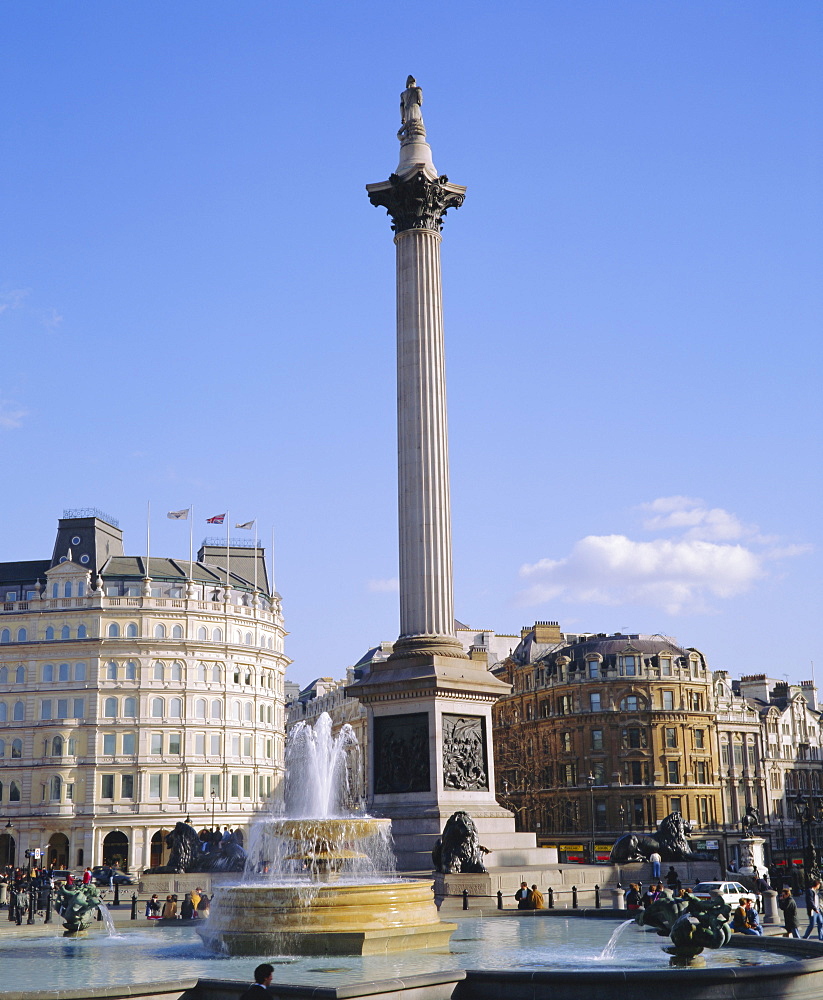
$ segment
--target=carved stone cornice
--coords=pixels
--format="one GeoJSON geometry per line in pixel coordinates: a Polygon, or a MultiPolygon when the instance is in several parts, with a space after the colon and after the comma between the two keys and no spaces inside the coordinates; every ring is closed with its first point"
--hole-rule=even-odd
{"type": "Polygon", "coordinates": [[[374,207],[385,207],[392,220],[392,230],[396,233],[417,229],[428,229],[439,233],[442,228],[443,218],[449,208],[458,208],[463,204],[466,188],[449,182],[445,175],[433,179],[427,176],[423,169],[402,177],[393,173],[388,181],[377,184],[366,185],[369,198],[374,207]]]}

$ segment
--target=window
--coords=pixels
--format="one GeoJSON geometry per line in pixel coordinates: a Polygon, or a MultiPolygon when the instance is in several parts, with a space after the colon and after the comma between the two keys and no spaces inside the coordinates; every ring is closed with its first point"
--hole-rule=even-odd
{"type": "Polygon", "coordinates": [[[8,710],[7,706],[5,702],[0,702],[0,722],[6,723],[8,719],[8,710]]]}
{"type": "Polygon", "coordinates": [[[220,745],[221,739],[219,734],[210,734],[210,754],[214,756],[220,756],[220,745]]]}
{"type": "Polygon", "coordinates": [[[116,623],[112,623],[108,625],[107,635],[111,638],[115,638],[120,636],[120,626],[116,623]]]}
{"type": "Polygon", "coordinates": [[[22,739],[14,739],[11,744],[11,759],[22,759],[22,739]]]}
{"type": "Polygon", "coordinates": [[[101,797],[104,799],[114,799],[114,774],[103,774],[101,777],[101,797]]]}
{"type": "MultiPolygon", "coordinates": [[[[72,717],[76,719],[83,719],[85,714],[84,709],[84,698],[73,698],[72,717]]],[[[130,699],[126,699],[127,704],[130,699]]],[[[125,711],[123,715],[127,714],[125,711]]]]}
{"type": "Polygon", "coordinates": [[[577,786],[577,765],[573,763],[566,763],[563,768],[564,782],[567,787],[577,786]]]}
{"type": "Polygon", "coordinates": [[[58,669],[58,680],[64,682],[70,680],[70,674],[71,672],[69,663],[60,663],[58,669]]]}
{"type": "Polygon", "coordinates": [[[107,718],[117,718],[117,699],[112,697],[105,699],[103,716],[107,718]]]}
{"type": "Polygon", "coordinates": [[[239,797],[239,775],[231,775],[231,797],[235,798],[239,797]]]}
{"type": "Polygon", "coordinates": [[[161,781],[162,775],[158,773],[150,774],[149,779],[149,797],[153,799],[159,799],[161,796],[161,781]]]}
{"type": "Polygon", "coordinates": [[[9,794],[9,802],[19,802],[21,798],[20,787],[16,781],[12,780],[10,783],[9,794]]]}
{"type": "Polygon", "coordinates": [[[212,681],[219,684],[221,677],[221,669],[219,664],[214,664],[212,668],[212,681]]]}
{"type": "Polygon", "coordinates": [[[628,761],[623,763],[623,769],[624,783],[631,785],[645,785],[649,783],[649,768],[648,763],[641,761],[628,761]]]}
{"type": "Polygon", "coordinates": [[[54,664],[44,664],[42,670],[42,680],[44,683],[53,682],[54,680],[54,664]]]}
{"type": "Polygon", "coordinates": [[[70,630],[68,625],[62,627],[61,632],[61,639],[66,640],[70,638],[70,630]]]}
{"type": "Polygon", "coordinates": [[[244,706],[244,720],[247,722],[251,722],[253,718],[252,711],[253,713],[253,708],[252,703],[248,702],[244,706]]]}
{"type": "Polygon", "coordinates": [[[206,733],[196,733],[194,739],[194,752],[201,756],[206,752],[206,733]]]}
{"type": "Polygon", "coordinates": [[[622,730],[622,745],[624,749],[645,749],[647,746],[647,738],[645,729],[637,727],[632,727],[622,730]]]}
{"type": "Polygon", "coordinates": [[[69,715],[69,708],[68,710],[69,700],[66,698],[57,699],[56,708],[56,719],[66,719],[69,715]]]}
{"type": "MultiPolygon", "coordinates": [[[[748,765],[750,769],[754,769],[756,766],[756,749],[754,741],[747,742],[747,755],[748,765]]],[[[812,755],[814,760],[814,750],[817,748],[812,748],[813,753],[812,755]]]]}
{"type": "Polygon", "coordinates": [[[223,642],[223,633],[221,628],[214,628],[212,631],[212,641],[217,642],[223,642]]]}
{"type": "Polygon", "coordinates": [[[232,755],[237,758],[240,754],[240,737],[236,735],[232,737],[232,755]]]}
{"type": "Polygon", "coordinates": [[[52,756],[58,757],[62,757],[64,745],[63,738],[59,735],[54,737],[52,744],[52,756]]]}
{"type": "Polygon", "coordinates": [[[204,798],[204,774],[194,774],[194,790],[193,795],[197,798],[204,798]]]}
{"type": "Polygon", "coordinates": [[[205,699],[195,699],[194,712],[195,718],[202,719],[206,718],[207,703],[205,699]]]}
{"type": "Polygon", "coordinates": [[[730,762],[729,750],[729,746],[727,742],[723,742],[720,747],[721,751],[721,761],[724,765],[728,766],[730,762]]]}
{"type": "Polygon", "coordinates": [[[8,668],[5,666],[0,666],[0,684],[4,685],[8,683],[8,668]]]}
{"type": "Polygon", "coordinates": [[[116,751],[116,737],[114,733],[107,733],[103,735],[103,754],[109,756],[115,755],[116,751]]]}
{"type": "Polygon", "coordinates": [[[23,701],[19,701],[14,703],[13,712],[13,721],[25,721],[25,707],[23,701]]]}
{"type": "Polygon", "coordinates": [[[562,715],[571,714],[573,711],[573,704],[572,697],[569,693],[558,698],[558,714],[562,715]]]}
{"type": "Polygon", "coordinates": [[[708,784],[708,772],[707,761],[700,760],[695,762],[695,780],[697,784],[708,784]]]}
{"type": "Polygon", "coordinates": [[[212,774],[210,777],[210,789],[209,787],[210,796],[219,796],[220,792],[220,774],[212,774]]]}
{"type": "Polygon", "coordinates": [[[78,626],[77,633],[77,639],[83,639],[87,637],[87,630],[86,625],[82,624],[78,626]]]}
{"type": "Polygon", "coordinates": [[[26,678],[26,674],[24,666],[19,666],[16,671],[15,676],[15,681],[17,684],[21,684],[25,683],[26,678]]]}
{"type": "Polygon", "coordinates": [[[590,711],[595,712],[599,712],[601,709],[601,694],[598,692],[593,692],[589,694],[590,706],[590,711]]]}
{"type": "Polygon", "coordinates": [[[697,692],[691,692],[690,699],[691,707],[692,711],[703,711],[703,697],[701,693],[697,692]]]}
{"type": "Polygon", "coordinates": [[[68,748],[67,752],[69,756],[76,756],[77,752],[77,739],[74,737],[70,737],[68,740],[68,748]]]}
{"type": "Polygon", "coordinates": [[[154,639],[166,639],[166,629],[164,624],[158,623],[154,629],[154,639]]]}
{"type": "Polygon", "coordinates": [[[216,699],[211,701],[211,718],[214,720],[218,720],[222,718],[222,702],[216,699]]]}
{"type": "Polygon", "coordinates": [[[52,718],[52,699],[46,699],[41,701],[40,706],[40,720],[48,720],[52,718]]]}
{"type": "Polygon", "coordinates": [[[245,645],[253,645],[253,637],[251,632],[245,632],[245,645]]]}
{"type": "Polygon", "coordinates": [[[743,750],[742,743],[736,741],[733,746],[733,759],[736,767],[742,767],[743,763],[743,750]]]}
{"type": "Polygon", "coordinates": [[[675,727],[667,727],[665,730],[665,746],[668,748],[677,748],[677,735],[675,727]]]}
{"type": "Polygon", "coordinates": [[[591,730],[591,748],[594,750],[603,750],[603,730],[599,729],[591,730]]]}
{"type": "Polygon", "coordinates": [[[10,630],[6,628],[0,632],[0,643],[6,643],[10,642],[10,630]]]}
{"type": "Polygon", "coordinates": [[[180,733],[169,733],[169,753],[171,754],[180,755],[180,733]]]}
{"type": "Polygon", "coordinates": [[[48,626],[45,631],[45,641],[53,641],[55,637],[54,627],[48,626]]]}
{"type": "Polygon", "coordinates": [[[600,664],[598,660],[588,660],[588,674],[590,679],[598,679],[600,675],[600,664]]]}
{"type": "Polygon", "coordinates": [[[134,776],[131,774],[123,774],[121,777],[121,798],[126,799],[132,799],[134,796],[134,776]]]}
{"type": "Polygon", "coordinates": [[[50,800],[59,802],[61,800],[62,790],[62,778],[58,775],[56,775],[51,778],[50,787],[50,800]]]}
{"type": "Polygon", "coordinates": [[[171,637],[174,639],[183,639],[183,630],[182,626],[178,625],[173,625],[171,637]]]}
{"type": "Polygon", "coordinates": [[[153,698],[151,701],[151,716],[154,718],[162,718],[164,715],[164,703],[162,698],[153,698]]]}
{"type": "MultiPolygon", "coordinates": [[[[560,749],[567,753],[571,753],[572,745],[572,733],[560,733],[560,749]]],[[[251,742],[251,737],[247,736],[243,736],[243,753],[247,754],[251,754],[251,747],[246,751],[246,744],[247,740],[250,746],[251,742]]]]}
{"type": "Polygon", "coordinates": [[[136,751],[136,739],[134,733],[125,733],[122,737],[122,752],[124,755],[133,756],[136,751]]]}
{"type": "Polygon", "coordinates": [[[124,699],[123,716],[127,718],[136,718],[137,712],[136,710],[137,706],[137,700],[133,697],[128,697],[124,699]]]}
{"type": "Polygon", "coordinates": [[[637,711],[639,707],[639,698],[635,695],[630,695],[623,698],[621,702],[621,710],[626,711],[637,711]]]}
{"type": "Polygon", "coordinates": [[[710,820],[709,818],[710,814],[709,809],[709,799],[706,797],[698,797],[698,804],[700,819],[700,824],[705,827],[709,825],[710,820]]]}
{"type": "Polygon", "coordinates": [[[153,679],[156,680],[163,681],[165,674],[165,669],[164,664],[160,661],[156,661],[154,665],[153,674],[153,679]]]}
{"type": "Polygon", "coordinates": [[[695,749],[705,749],[705,731],[702,729],[697,729],[694,731],[695,749]]]}
{"type": "Polygon", "coordinates": [[[663,710],[673,711],[674,706],[674,692],[670,690],[664,690],[662,693],[662,706],[663,710]]]}
{"type": "Polygon", "coordinates": [[[207,640],[208,635],[206,627],[198,627],[197,636],[198,641],[203,641],[207,640]]]}
{"type": "Polygon", "coordinates": [[[173,799],[180,799],[180,775],[175,771],[168,775],[168,798],[173,799]]]}
{"type": "Polygon", "coordinates": [[[118,669],[116,661],[110,661],[107,665],[106,676],[106,680],[117,680],[118,673],[118,669]]]}
{"type": "Polygon", "coordinates": [[[667,779],[669,784],[680,784],[679,771],[679,762],[671,760],[667,762],[667,779]]]}
{"type": "Polygon", "coordinates": [[[136,665],[134,661],[128,661],[125,665],[124,672],[126,680],[136,680],[136,665]]]}
{"type": "Polygon", "coordinates": [[[183,702],[181,698],[171,698],[169,705],[169,717],[177,719],[182,718],[183,702]]]}
{"type": "Polygon", "coordinates": [[[81,662],[74,664],[74,681],[86,681],[86,664],[81,662]]]}
{"type": "Polygon", "coordinates": [[[17,632],[17,642],[23,642],[27,641],[27,628],[19,628],[17,632]]]}
{"type": "Polygon", "coordinates": [[[671,676],[671,672],[672,662],[669,657],[661,657],[659,663],[660,661],[661,675],[664,676],[671,676]]]}
{"type": "Polygon", "coordinates": [[[243,775],[243,798],[251,798],[251,775],[247,775],[243,775]]]}
{"type": "Polygon", "coordinates": [[[171,664],[170,673],[171,680],[179,682],[182,681],[182,663],[176,661],[171,664]]]}
{"type": "Polygon", "coordinates": [[[626,676],[636,676],[636,657],[632,655],[622,656],[623,674],[626,676]]]}
{"type": "Polygon", "coordinates": [[[163,751],[163,733],[152,733],[150,739],[150,753],[153,755],[161,755],[163,751]]]}
{"type": "Polygon", "coordinates": [[[136,638],[138,635],[138,631],[136,623],[131,623],[127,625],[125,635],[129,638],[136,638]]]}

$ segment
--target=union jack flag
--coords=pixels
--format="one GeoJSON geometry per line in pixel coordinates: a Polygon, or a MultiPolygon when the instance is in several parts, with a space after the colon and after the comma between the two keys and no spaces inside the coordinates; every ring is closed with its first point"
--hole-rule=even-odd
{"type": "Polygon", "coordinates": [[[226,514],[224,513],[207,519],[205,523],[214,524],[223,524],[226,514]]]}

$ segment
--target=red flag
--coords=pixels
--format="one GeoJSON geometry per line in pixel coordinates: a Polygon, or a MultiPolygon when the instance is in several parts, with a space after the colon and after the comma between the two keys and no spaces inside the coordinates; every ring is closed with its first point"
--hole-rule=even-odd
{"type": "Polygon", "coordinates": [[[223,524],[226,514],[218,515],[207,519],[206,523],[215,524],[223,524]]]}

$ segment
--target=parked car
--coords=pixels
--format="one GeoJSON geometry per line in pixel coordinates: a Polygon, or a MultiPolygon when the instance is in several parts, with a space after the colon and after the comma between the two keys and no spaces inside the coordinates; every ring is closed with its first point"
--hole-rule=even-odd
{"type": "Polygon", "coordinates": [[[117,869],[113,869],[107,866],[95,866],[92,870],[92,879],[97,886],[103,887],[108,886],[113,882],[117,885],[131,885],[135,884],[134,879],[129,875],[117,869]]]}
{"type": "Polygon", "coordinates": [[[720,895],[727,904],[737,906],[741,898],[749,898],[758,907],[761,895],[748,889],[739,883],[731,882],[702,882],[696,885],[692,891],[695,896],[702,899],[710,899],[715,896],[720,895]]]}
{"type": "Polygon", "coordinates": [[[82,881],[82,875],[78,876],[67,870],[58,870],[56,869],[52,871],[52,877],[55,883],[66,882],[70,873],[76,881],[82,881]]]}

